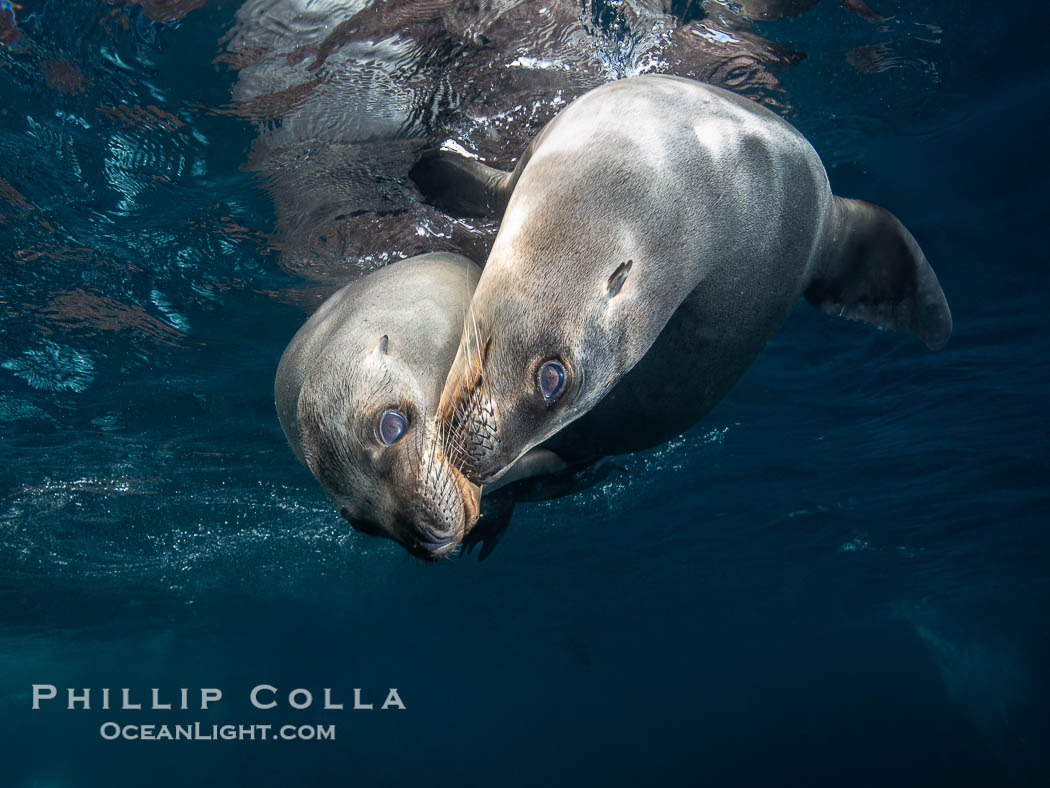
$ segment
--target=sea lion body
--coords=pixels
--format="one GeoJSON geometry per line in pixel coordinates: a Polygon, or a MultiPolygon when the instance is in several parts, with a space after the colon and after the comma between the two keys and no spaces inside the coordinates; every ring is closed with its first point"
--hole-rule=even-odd
{"type": "Polygon", "coordinates": [[[423,162],[412,175],[425,191],[448,175],[436,199],[454,208],[459,190],[467,207],[505,208],[501,225],[471,305],[477,330],[465,333],[442,395],[439,416],[463,451],[466,476],[482,483],[498,478],[523,452],[545,440],[568,454],[555,435],[575,419],[587,418],[595,425],[583,433],[613,439],[597,449],[610,454],[651,446],[681,432],[708,411],[741,376],[801,296],[825,310],[895,328],[909,328],[935,348],[947,341],[952,322],[936,277],[909,233],[891,214],[874,205],[834,197],[817,153],[797,130],[759,105],[717,88],[675,77],[644,76],[607,84],[574,101],[536,136],[513,173],[500,173],[444,153],[423,162]]]}

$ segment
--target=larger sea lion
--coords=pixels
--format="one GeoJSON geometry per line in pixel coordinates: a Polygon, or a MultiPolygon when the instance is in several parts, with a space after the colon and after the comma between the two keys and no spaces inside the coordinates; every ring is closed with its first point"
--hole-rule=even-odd
{"type": "Polygon", "coordinates": [[[498,478],[518,457],[585,415],[598,425],[591,434],[618,427],[630,449],[653,445],[684,430],[710,409],[748,367],[801,296],[825,311],[917,334],[933,349],[948,342],[951,316],[935,274],[909,232],[890,212],[869,203],[834,197],[817,153],[797,130],[757,104],[714,87],[676,77],[644,76],[603,85],[570,104],[532,142],[511,174],[444,151],[421,162],[413,174],[423,191],[450,208],[506,212],[472,302],[475,330],[465,332],[440,400],[439,415],[462,453],[467,477],[484,484],[498,478]],[[632,418],[601,425],[628,411],[632,418]]]}

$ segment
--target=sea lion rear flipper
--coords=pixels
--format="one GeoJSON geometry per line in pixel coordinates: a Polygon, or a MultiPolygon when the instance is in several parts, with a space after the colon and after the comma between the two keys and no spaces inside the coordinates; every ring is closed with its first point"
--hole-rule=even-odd
{"type": "Polygon", "coordinates": [[[426,201],[451,214],[471,216],[487,216],[500,219],[505,209],[518,172],[505,172],[488,166],[474,159],[447,150],[427,151],[408,173],[419,189],[426,201]]]}
{"type": "Polygon", "coordinates": [[[806,300],[827,313],[864,321],[898,331],[910,330],[922,339],[930,349],[939,349],[947,343],[952,329],[951,315],[937,277],[911,234],[895,216],[879,206],[862,201],[835,197],[831,210],[824,253],[805,292],[806,300]]]}

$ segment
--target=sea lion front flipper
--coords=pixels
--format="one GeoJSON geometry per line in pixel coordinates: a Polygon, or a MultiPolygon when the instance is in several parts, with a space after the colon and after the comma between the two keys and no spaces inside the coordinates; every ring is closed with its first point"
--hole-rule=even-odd
{"type": "Polygon", "coordinates": [[[483,494],[490,493],[523,480],[552,475],[560,473],[568,468],[565,461],[553,451],[542,447],[538,447],[528,451],[513,464],[495,483],[483,485],[483,494]]]}
{"type": "Polygon", "coordinates": [[[462,543],[461,556],[467,556],[480,544],[478,562],[483,561],[492,553],[510,524],[515,505],[514,497],[509,494],[496,494],[483,499],[481,517],[472,529],[464,536],[462,543]]]}
{"type": "MultiPolygon", "coordinates": [[[[496,482],[482,488],[482,500],[481,517],[473,529],[467,533],[462,542],[464,555],[469,554],[476,545],[481,544],[478,561],[482,561],[492,552],[509,525],[515,502],[522,487],[521,482],[539,481],[563,473],[567,468],[566,463],[553,451],[541,447],[532,449],[512,465],[510,470],[496,482]]],[[[546,496],[539,499],[546,500],[546,496]]]]}
{"type": "Polygon", "coordinates": [[[475,159],[446,150],[426,151],[409,172],[409,176],[416,185],[427,202],[450,214],[464,216],[486,216],[498,219],[502,217],[518,172],[506,172],[488,166],[475,159]]]}
{"type": "Polygon", "coordinates": [[[892,213],[872,203],[835,197],[831,209],[823,254],[805,292],[806,300],[823,311],[899,331],[910,330],[922,339],[930,349],[939,349],[947,343],[952,329],[952,319],[945,297],[935,274],[912,235],[892,213]]]}

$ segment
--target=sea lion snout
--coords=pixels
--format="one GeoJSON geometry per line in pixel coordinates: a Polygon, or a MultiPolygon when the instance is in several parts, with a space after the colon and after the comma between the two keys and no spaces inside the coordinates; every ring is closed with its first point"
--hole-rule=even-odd
{"type": "Polygon", "coordinates": [[[418,486],[411,494],[391,507],[395,522],[388,535],[406,547],[413,555],[424,560],[439,560],[453,553],[480,517],[480,488],[467,479],[459,468],[459,461],[449,450],[450,437],[441,432],[439,424],[436,429],[427,436],[433,448],[428,456],[425,452],[413,474],[418,486]]]}
{"type": "MultiPolygon", "coordinates": [[[[581,375],[574,376],[575,365],[566,360],[568,352],[542,353],[520,364],[520,348],[527,343],[519,336],[503,343],[486,340],[484,353],[472,352],[467,335],[449,374],[438,409],[438,418],[446,434],[453,460],[467,480],[477,485],[490,485],[499,481],[534,444],[528,439],[533,436],[554,434],[572,415],[570,401],[578,394],[581,375]]],[[[551,343],[539,342],[541,348],[551,343]]]]}
{"type": "Polygon", "coordinates": [[[438,408],[438,422],[445,436],[452,461],[460,470],[465,482],[477,485],[502,471],[504,464],[500,460],[501,439],[488,371],[493,338],[482,339],[476,323],[468,320],[460,346],[444,386],[438,408]]]}
{"type": "Polygon", "coordinates": [[[397,529],[399,535],[395,538],[412,554],[421,560],[436,561],[445,558],[457,548],[464,534],[461,523],[437,522],[427,522],[420,518],[416,517],[399,522],[397,529]]]}

